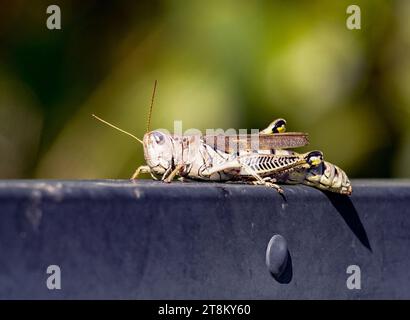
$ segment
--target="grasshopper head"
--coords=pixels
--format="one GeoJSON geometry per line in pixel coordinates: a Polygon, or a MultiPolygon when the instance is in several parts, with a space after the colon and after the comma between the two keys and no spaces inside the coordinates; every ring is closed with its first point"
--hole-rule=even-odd
{"type": "Polygon", "coordinates": [[[144,151],[144,156],[148,166],[152,169],[154,173],[160,175],[164,174],[166,170],[172,167],[173,161],[173,147],[172,138],[168,135],[160,131],[156,130],[145,134],[143,139],[144,151]]]}

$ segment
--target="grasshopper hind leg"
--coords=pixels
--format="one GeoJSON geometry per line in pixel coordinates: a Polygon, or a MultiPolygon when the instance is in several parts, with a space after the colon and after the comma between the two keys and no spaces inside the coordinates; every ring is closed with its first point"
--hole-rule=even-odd
{"type": "Polygon", "coordinates": [[[278,193],[283,194],[284,192],[282,188],[278,185],[274,183],[267,179],[264,179],[261,181],[258,180],[249,182],[254,185],[260,185],[271,188],[275,189],[278,193]]]}
{"type": "Polygon", "coordinates": [[[278,193],[283,194],[284,192],[282,188],[278,185],[273,182],[277,182],[276,181],[273,177],[267,177],[263,178],[249,166],[245,164],[242,164],[243,168],[256,180],[250,181],[251,184],[256,185],[260,185],[271,188],[274,188],[278,193]]]}
{"type": "Polygon", "coordinates": [[[261,177],[262,181],[258,180],[252,180],[244,181],[238,180],[230,181],[226,181],[226,183],[231,184],[245,184],[254,185],[263,186],[275,189],[278,193],[283,194],[284,192],[282,188],[278,185],[274,183],[276,180],[270,177],[264,177],[266,178],[262,178],[261,177]]]}
{"type": "Polygon", "coordinates": [[[209,179],[213,175],[217,173],[225,172],[230,172],[230,174],[237,175],[241,168],[242,168],[248,173],[249,177],[245,180],[240,179],[236,179],[232,181],[227,180],[226,182],[235,183],[243,183],[255,185],[259,185],[275,189],[278,193],[283,194],[283,189],[278,185],[272,182],[276,182],[275,178],[269,177],[263,178],[256,172],[250,167],[244,163],[239,162],[236,160],[211,168],[207,168],[201,171],[201,175],[206,175],[209,179]]]}

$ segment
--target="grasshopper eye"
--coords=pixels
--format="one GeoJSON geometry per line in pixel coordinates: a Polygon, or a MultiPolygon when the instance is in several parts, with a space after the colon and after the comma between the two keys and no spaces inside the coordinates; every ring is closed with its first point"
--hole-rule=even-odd
{"type": "Polygon", "coordinates": [[[165,139],[164,140],[164,135],[158,132],[155,132],[152,134],[154,139],[156,143],[160,145],[164,143],[165,139]]]}

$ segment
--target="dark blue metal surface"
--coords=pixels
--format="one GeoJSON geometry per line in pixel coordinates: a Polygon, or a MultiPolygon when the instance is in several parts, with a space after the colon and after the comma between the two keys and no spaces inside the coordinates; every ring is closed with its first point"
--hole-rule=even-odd
{"type": "Polygon", "coordinates": [[[351,198],[322,192],[305,186],[284,186],[286,200],[271,189],[253,186],[201,183],[177,183],[167,184],[149,181],[137,182],[103,180],[95,181],[0,181],[0,299],[15,298],[152,298],[156,299],[191,298],[217,299],[356,298],[410,298],[410,181],[353,181],[354,190],[351,198]],[[266,262],[268,242],[277,233],[286,240],[289,255],[284,279],[273,277],[266,262]],[[58,265],[61,269],[61,290],[49,290],[45,284],[48,276],[46,272],[48,265],[58,265]],[[346,272],[349,265],[358,265],[361,270],[361,290],[349,290],[345,283],[349,276],[346,272]]]}

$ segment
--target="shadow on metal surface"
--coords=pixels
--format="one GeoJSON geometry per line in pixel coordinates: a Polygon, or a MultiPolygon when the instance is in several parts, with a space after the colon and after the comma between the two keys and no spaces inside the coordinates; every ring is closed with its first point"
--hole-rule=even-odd
{"type": "Polygon", "coordinates": [[[275,279],[277,281],[282,284],[287,284],[291,282],[293,275],[293,268],[291,255],[290,254],[288,249],[287,254],[287,258],[286,265],[283,271],[280,275],[281,276],[276,276],[271,273],[271,274],[275,279]]]}
{"type": "Polygon", "coordinates": [[[362,244],[364,246],[372,253],[372,250],[366,231],[359,217],[358,213],[351,200],[349,196],[327,192],[324,193],[342,217],[346,223],[352,231],[362,244]]]}

